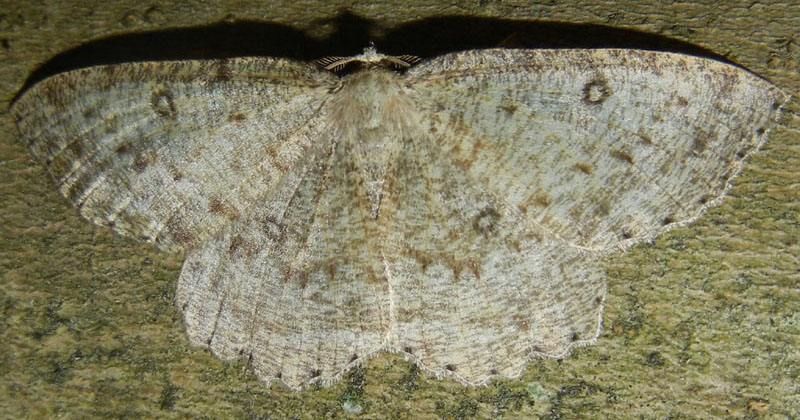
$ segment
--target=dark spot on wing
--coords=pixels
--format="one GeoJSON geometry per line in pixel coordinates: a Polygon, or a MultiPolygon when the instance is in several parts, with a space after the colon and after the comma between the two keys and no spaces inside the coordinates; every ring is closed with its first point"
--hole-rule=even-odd
{"type": "Polygon", "coordinates": [[[288,233],[285,227],[277,220],[271,217],[267,217],[261,221],[261,226],[262,230],[273,243],[280,242],[284,242],[288,233]]]}
{"type": "Polygon", "coordinates": [[[480,212],[473,220],[473,229],[482,234],[487,235],[491,233],[495,230],[497,222],[498,222],[501,216],[494,208],[488,207],[480,212]]]}
{"type": "Polygon", "coordinates": [[[477,263],[473,261],[469,261],[468,266],[469,270],[471,271],[475,278],[479,280],[481,276],[480,270],[478,265],[477,263]]]}
{"type": "Polygon", "coordinates": [[[116,135],[120,129],[119,125],[120,123],[120,117],[117,115],[112,115],[104,118],[103,121],[104,125],[103,126],[105,133],[110,134],[116,135]]]}
{"type": "Polygon", "coordinates": [[[247,118],[244,114],[240,113],[233,113],[235,114],[231,114],[228,118],[228,121],[236,123],[239,123],[243,121],[247,118]]]}
{"type": "Polygon", "coordinates": [[[598,75],[584,85],[583,90],[583,95],[582,99],[584,103],[591,105],[603,103],[610,96],[612,92],[605,78],[598,75]]]}
{"type": "Polygon", "coordinates": [[[229,63],[227,59],[220,59],[215,61],[214,72],[210,80],[211,83],[215,83],[226,82],[232,79],[233,74],[229,66],[229,63]]]}
{"type": "Polygon", "coordinates": [[[172,176],[173,181],[178,181],[182,179],[183,177],[183,173],[175,167],[173,165],[169,165],[169,169],[170,173],[172,176]]]}
{"type": "Polygon", "coordinates": [[[752,150],[752,146],[750,145],[746,145],[746,146],[739,150],[735,154],[738,159],[742,159],[747,156],[748,153],[752,150]]]}
{"type": "Polygon", "coordinates": [[[115,66],[111,65],[106,65],[101,67],[100,68],[101,72],[108,78],[112,78],[116,77],[116,71],[115,66]]]}
{"type": "Polygon", "coordinates": [[[54,82],[52,83],[43,83],[40,90],[50,104],[54,105],[59,107],[64,105],[66,98],[63,94],[63,90],[59,84],[54,82]]]}
{"type": "Polygon", "coordinates": [[[526,332],[530,330],[530,321],[528,317],[523,314],[517,314],[512,317],[512,323],[515,325],[518,332],[522,333],[526,332]]]}
{"type": "Polygon", "coordinates": [[[231,220],[239,218],[239,213],[237,209],[232,206],[227,204],[218,198],[214,197],[209,200],[209,211],[212,213],[224,216],[231,220]]]}
{"type": "Polygon", "coordinates": [[[507,117],[509,117],[513,115],[518,108],[518,106],[513,104],[508,104],[510,105],[504,105],[499,107],[505,112],[505,113],[507,117]]]}
{"type": "Polygon", "coordinates": [[[591,175],[592,173],[592,168],[589,164],[585,163],[576,163],[574,166],[575,169],[579,170],[585,174],[587,175],[591,175]]]}
{"type": "Polygon", "coordinates": [[[544,208],[548,206],[552,203],[550,197],[543,193],[538,195],[534,197],[532,197],[531,203],[536,206],[539,207],[544,208]]]}
{"type": "Polygon", "coordinates": [[[708,147],[709,143],[709,139],[711,138],[711,134],[703,128],[698,128],[694,130],[692,148],[692,153],[696,155],[702,154],[708,147]]]}
{"type": "Polygon", "coordinates": [[[464,267],[451,256],[449,256],[444,263],[449,267],[450,267],[453,273],[453,279],[457,282],[461,280],[461,273],[464,267]]]}
{"type": "Polygon", "coordinates": [[[608,215],[611,211],[611,205],[608,199],[600,199],[598,202],[597,200],[594,210],[595,215],[603,217],[608,215]]]}
{"type": "Polygon", "coordinates": [[[229,247],[229,254],[233,257],[251,259],[255,255],[257,251],[256,246],[252,242],[237,234],[237,235],[232,238],[229,247]]]}
{"type": "Polygon", "coordinates": [[[67,157],[62,154],[58,156],[52,160],[45,160],[45,165],[50,171],[56,179],[60,181],[64,181],[63,177],[71,170],[72,166],[72,161],[67,157]]]}
{"type": "Polygon", "coordinates": [[[164,118],[175,119],[177,115],[177,112],[172,95],[167,89],[161,89],[154,92],[151,97],[151,105],[155,113],[159,116],[164,118]]]}
{"type": "Polygon", "coordinates": [[[661,220],[662,225],[665,226],[671,224],[675,222],[675,220],[673,216],[668,216],[661,220]]]}
{"type": "Polygon", "coordinates": [[[155,159],[153,155],[142,153],[136,153],[133,160],[132,164],[132,168],[135,172],[140,173],[146,169],[155,159]]]}
{"type": "Polygon", "coordinates": [[[311,378],[315,378],[320,376],[321,374],[321,370],[319,369],[312,369],[309,374],[311,378]]]}
{"type": "Polygon", "coordinates": [[[707,138],[698,136],[694,138],[693,145],[693,150],[696,154],[700,154],[704,152],[708,147],[709,142],[707,138]]]}
{"type": "Polygon", "coordinates": [[[127,141],[125,141],[116,148],[115,151],[118,154],[125,154],[130,152],[131,148],[131,143],[127,141]]]}
{"type": "Polygon", "coordinates": [[[67,148],[68,151],[73,157],[78,158],[83,157],[86,153],[84,146],[80,138],[72,140],[67,148]]]}
{"type": "Polygon", "coordinates": [[[431,264],[432,260],[429,255],[419,250],[413,249],[409,249],[408,254],[413,258],[421,265],[422,273],[426,273],[427,267],[431,264]]]}
{"type": "Polygon", "coordinates": [[[643,128],[639,128],[641,129],[637,132],[637,135],[642,143],[643,143],[647,145],[653,145],[654,143],[651,136],[647,133],[645,131],[643,128]]]}
{"type": "Polygon", "coordinates": [[[617,159],[625,162],[629,164],[634,164],[633,159],[631,155],[623,151],[617,150],[612,150],[609,152],[611,156],[617,159]]]}
{"type": "Polygon", "coordinates": [[[88,107],[84,109],[83,108],[82,114],[83,118],[87,119],[91,119],[98,116],[97,110],[94,108],[88,107]]]}
{"type": "Polygon", "coordinates": [[[404,352],[411,354],[413,354],[413,348],[409,346],[404,346],[403,349],[404,352]]]}
{"type": "Polygon", "coordinates": [[[232,238],[231,242],[229,246],[229,253],[234,254],[235,254],[237,250],[241,249],[245,242],[243,238],[239,235],[238,234],[232,238]]]}
{"type": "Polygon", "coordinates": [[[189,245],[193,243],[196,239],[195,235],[190,231],[180,222],[174,218],[171,218],[167,223],[167,231],[174,240],[176,242],[183,245],[189,245]]]}

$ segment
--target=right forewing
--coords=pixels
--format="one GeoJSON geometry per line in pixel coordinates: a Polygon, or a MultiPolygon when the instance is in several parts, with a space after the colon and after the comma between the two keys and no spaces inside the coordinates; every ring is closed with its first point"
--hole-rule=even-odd
{"type": "Polygon", "coordinates": [[[568,243],[587,250],[610,250],[653,237],[674,225],[691,221],[725,192],[746,156],[761,145],[787,97],[779,89],[743,69],[711,60],[675,54],[633,50],[480,50],[442,56],[408,71],[408,88],[424,117],[423,124],[439,144],[475,183],[524,215],[527,220],[568,243]]]}

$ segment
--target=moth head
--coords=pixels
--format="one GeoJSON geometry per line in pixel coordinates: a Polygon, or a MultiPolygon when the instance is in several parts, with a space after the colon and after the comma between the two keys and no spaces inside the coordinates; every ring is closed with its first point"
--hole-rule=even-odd
{"type": "Polygon", "coordinates": [[[332,56],[319,59],[314,61],[314,64],[320,68],[335,73],[345,73],[351,71],[356,68],[371,67],[381,67],[401,71],[409,68],[420,61],[421,58],[411,55],[390,56],[379,53],[372,42],[361,54],[349,57],[332,56]]]}

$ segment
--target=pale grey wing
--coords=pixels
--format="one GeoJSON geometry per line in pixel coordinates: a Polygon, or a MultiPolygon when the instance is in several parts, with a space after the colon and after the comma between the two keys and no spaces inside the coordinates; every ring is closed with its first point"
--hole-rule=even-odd
{"type": "Polygon", "coordinates": [[[590,250],[610,250],[649,238],[677,224],[693,220],[710,204],[723,195],[747,155],[761,145],[787,97],[774,86],[742,69],[706,59],[668,53],[628,50],[479,50],[447,55],[422,64],[408,71],[408,92],[424,115],[423,126],[435,135],[441,148],[478,184],[503,203],[520,211],[528,222],[573,245],[590,250]]]}
{"type": "Polygon", "coordinates": [[[224,360],[239,358],[249,360],[259,378],[267,382],[279,379],[295,390],[315,382],[330,383],[344,371],[384,347],[389,327],[389,307],[385,267],[375,240],[380,234],[371,213],[370,201],[357,172],[351,151],[340,145],[332,152],[331,134],[319,139],[313,150],[286,175],[277,188],[257,199],[259,203],[202,246],[189,251],[178,283],[177,303],[184,313],[188,335],[194,344],[210,348],[213,353],[224,360]]]}
{"type": "Polygon", "coordinates": [[[11,110],[33,154],[43,161],[64,195],[79,208],[83,216],[97,223],[111,226],[121,234],[156,242],[162,248],[186,248],[197,244],[231,220],[237,219],[261,192],[274,187],[316,138],[314,116],[336,82],[335,77],[304,64],[281,59],[243,58],[227,60],[131,63],[89,68],[56,75],[35,85],[18,99],[11,110]]]}
{"type": "Polygon", "coordinates": [[[601,270],[594,256],[552,238],[544,231],[533,229],[525,223],[519,210],[485,192],[469,174],[440,149],[439,137],[417,129],[409,131],[395,160],[381,205],[380,220],[387,226],[384,247],[392,306],[392,343],[396,350],[402,351],[436,376],[452,376],[467,384],[484,383],[494,376],[515,377],[520,376],[530,355],[564,357],[574,345],[593,343],[599,333],[605,286],[601,270]]]}

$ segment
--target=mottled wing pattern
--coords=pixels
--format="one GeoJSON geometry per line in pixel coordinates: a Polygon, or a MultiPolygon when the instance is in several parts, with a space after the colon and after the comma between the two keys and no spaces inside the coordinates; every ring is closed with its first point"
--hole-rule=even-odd
{"type": "Polygon", "coordinates": [[[591,255],[553,239],[545,231],[527,226],[520,210],[489,193],[440,149],[439,138],[421,130],[410,130],[385,191],[386,197],[381,206],[381,218],[388,228],[384,246],[387,262],[393,313],[392,339],[396,349],[405,353],[437,376],[453,376],[467,384],[481,383],[494,376],[515,377],[520,374],[528,357],[533,354],[554,357],[564,356],[572,346],[593,342],[599,331],[605,285],[598,263],[591,255]]]}
{"type": "Polygon", "coordinates": [[[260,197],[248,213],[198,249],[189,251],[178,285],[177,300],[185,315],[188,335],[195,344],[206,346],[222,359],[243,358],[251,363],[259,377],[267,381],[279,379],[296,390],[315,382],[326,384],[338,377],[344,370],[385,347],[389,325],[389,306],[385,265],[377,241],[381,234],[373,218],[368,193],[363,187],[354,154],[346,146],[326,134],[317,139],[309,152],[286,175],[278,187],[260,197]]]}
{"type": "Polygon", "coordinates": [[[641,241],[694,218],[723,195],[747,155],[760,146],[786,97],[770,84],[742,70],[709,60],[665,53],[624,50],[484,50],[445,55],[398,75],[372,64],[342,79],[286,59],[247,59],[122,64],[75,71],[51,77],[23,94],[12,110],[33,154],[43,161],[63,192],[89,220],[111,226],[119,233],[156,242],[160,247],[187,250],[176,296],[192,343],[207,347],[224,360],[245,358],[263,380],[280,379],[294,389],[335,380],[343,371],[381,349],[405,353],[430,372],[476,385],[496,376],[518,377],[529,355],[563,357],[574,346],[593,342],[599,333],[606,282],[598,259],[606,252],[641,241]]]}
{"type": "Polygon", "coordinates": [[[240,217],[258,195],[274,187],[319,133],[320,126],[313,117],[337,79],[306,64],[279,59],[243,58],[224,60],[130,63],[84,69],[56,75],[34,86],[15,102],[12,112],[33,154],[43,161],[64,195],[79,208],[83,216],[97,223],[111,226],[121,234],[156,242],[162,248],[187,248],[200,243],[227,223],[240,217]]]}
{"type": "Polygon", "coordinates": [[[746,156],[760,146],[786,97],[774,86],[741,69],[706,59],[667,53],[630,50],[482,50],[445,55],[412,68],[408,73],[409,93],[417,104],[424,125],[447,155],[476,183],[507,206],[518,209],[525,221],[572,245],[589,250],[610,250],[648,239],[678,223],[691,221],[724,192],[746,156]]]}

